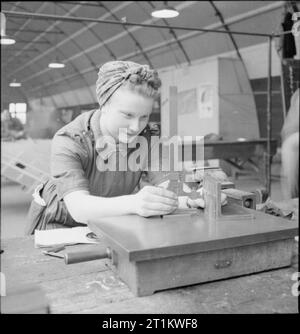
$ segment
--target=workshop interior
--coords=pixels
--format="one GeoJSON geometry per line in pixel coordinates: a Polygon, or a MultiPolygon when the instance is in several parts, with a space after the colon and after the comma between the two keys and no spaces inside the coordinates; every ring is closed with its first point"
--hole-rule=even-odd
{"type": "MultiPolygon", "coordinates": [[[[298,302],[293,284],[298,280],[299,79],[300,75],[300,1],[1,1],[1,309],[1,313],[96,313],[100,314],[155,313],[298,313],[298,302]],[[35,215],[45,215],[49,202],[41,195],[48,180],[56,181],[54,151],[58,156],[55,137],[68,129],[73,129],[92,112],[99,113],[99,68],[112,61],[133,62],[155,70],[162,83],[148,118],[147,128],[151,136],[162,139],[161,148],[170,140],[167,153],[170,170],[151,186],[186,200],[185,206],[165,215],[119,214],[123,206],[108,192],[107,198],[114,199],[116,215],[96,215],[80,226],[59,225],[51,222],[26,233],[30,212],[41,210],[35,215]],[[203,204],[190,206],[200,198],[203,204]],[[182,169],[172,168],[181,163],[182,169]],[[173,141],[174,137],[186,140],[173,141]]],[[[126,183],[126,172],[122,172],[123,183],[98,170],[105,187],[119,189],[126,183]]],[[[63,157],[80,156],[73,149],[83,144],[74,137],[67,142],[63,157]]],[[[132,196],[143,191],[143,182],[151,182],[143,173],[132,196]]],[[[68,201],[60,197],[58,209],[69,207],[68,201]]]]}

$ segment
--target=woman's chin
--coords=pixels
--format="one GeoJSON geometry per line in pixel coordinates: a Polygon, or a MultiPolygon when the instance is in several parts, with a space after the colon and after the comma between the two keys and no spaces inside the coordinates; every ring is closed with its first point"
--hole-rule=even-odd
{"type": "Polygon", "coordinates": [[[121,142],[127,144],[131,143],[135,140],[137,136],[135,135],[136,136],[120,135],[119,138],[119,142],[121,142]]]}

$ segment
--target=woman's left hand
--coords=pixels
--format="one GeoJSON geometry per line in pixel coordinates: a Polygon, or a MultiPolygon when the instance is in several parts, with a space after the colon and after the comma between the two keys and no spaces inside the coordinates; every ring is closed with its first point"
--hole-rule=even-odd
{"type": "MultiPolygon", "coordinates": [[[[199,193],[199,198],[195,199],[187,198],[187,205],[191,207],[192,208],[203,208],[205,207],[205,203],[203,191],[203,187],[196,191],[199,193]]],[[[221,192],[221,205],[223,206],[227,204],[227,198],[226,194],[225,194],[221,192]]]]}

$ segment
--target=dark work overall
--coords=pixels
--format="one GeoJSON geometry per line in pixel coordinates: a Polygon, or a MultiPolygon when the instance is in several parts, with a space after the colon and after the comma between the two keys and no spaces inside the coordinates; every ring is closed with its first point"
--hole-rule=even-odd
{"type": "Polygon", "coordinates": [[[79,226],[85,226],[85,224],[78,223],[72,218],[67,209],[63,199],[59,200],[55,189],[56,185],[49,180],[44,183],[38,186],[39,190],[38,193],[41,199],[45,201],[46,205],[42,205],[42,203],[38,203],[34,198],[31,203],[27,217],[27,225],[25,229],[25,234],[29,235],[33,234],[35,229],[40,230],[52,229],[57,228],[67,228],[79,226]]]}

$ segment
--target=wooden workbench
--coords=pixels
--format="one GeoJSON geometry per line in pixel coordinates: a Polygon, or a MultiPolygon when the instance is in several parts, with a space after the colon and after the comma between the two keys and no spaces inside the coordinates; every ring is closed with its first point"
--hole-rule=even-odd
{"type": "MultiPolygon", "coordinates": [[[[100,260],[70,265],[65,265],[63,259],[55,258],[41,254],[41,249],[35,249],[32,237],[1,240],[1,249],[5,250],[1,255],[1,271],[6,277],[7,294],[21,285],[29,283],[38,285],[43,289],[50,304],[51,313],[63,313],[136,314],[140,313],[165,314],[175,313],[183,314],[234,313],[298,313],[298,302],[291,292],[292,287],[295,282],[291,278],[292,274],[298,271],[297,257],[299,243],[295,242],[293,263],[291,267],[235,278],[159,292],[147,297],[135,297],[126,285],[120,281],[106,265],[104,260],[100,260]]],[[[95,245],[78,245],[69,246],[71,250],[87,249],[95,245]]],[[[1,297],[1,303],[6,298],[1,297]]]]}

